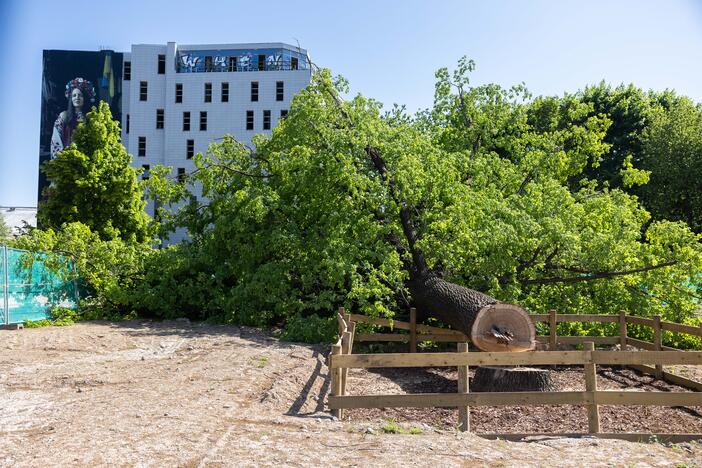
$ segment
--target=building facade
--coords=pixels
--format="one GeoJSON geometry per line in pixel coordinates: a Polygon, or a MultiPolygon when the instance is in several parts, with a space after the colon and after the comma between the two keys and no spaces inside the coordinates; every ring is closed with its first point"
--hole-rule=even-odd
{"type": "MultiPolygon", "coordinates": [[[[115,117],[121,120],[122,142],[132,156],[134,166],[147,170],[156,165],[172,166],[172,177],[191,172],[194,166],[192,159],[195,154],[206,151],[210,144],[228,134],[249,146],[254,135],[269,132],[287,113],[294,95],[311,83],[311,69],[306,50],[282,43],[183,45],[170,42],[164,45],[132,45],[130,52],[118,53],[110,51],[109,73],[107,62],[100,54],[88,71],[75,72],[70,66],[62,67],[62,55],[73,51],[45,51],[45,83],[48,73],[47,58],[59,57],[51,63],[53,70],[60,70],[51,86],[44,84],[43,95],[48,103],[55,102],[56,109],[45,120],[62,124],[62,120],[54,115],[66,104],[70,111],[73,88],[78,88],[86,98],[97,96],[101,86],[111,92],[110,96],[119,97],[111,106],[115,117]],[[71,81],[62,89],[67,76],[71,81]],[[114,108],[121,111],[115,116],[114,108]]],[[[54,130],[53,146],[62,147],[70,142],[70,127],[67,122],[61,133],[54,130]]],[[[39,160],[49,159],[49,150],[43,149],[39,160]]],[[[46,133],[47,147],[52,129],[41,130],[46,133]]],[[[181,240],[184,233],[178,233],[171,241],[181,240]]],[[[148,210],[152,216],[155,208],[149,203],[148,210]]],[[[97,104],[96,100],[102,100],[102,92],[99,98],[87,103],[97,104]]]]}

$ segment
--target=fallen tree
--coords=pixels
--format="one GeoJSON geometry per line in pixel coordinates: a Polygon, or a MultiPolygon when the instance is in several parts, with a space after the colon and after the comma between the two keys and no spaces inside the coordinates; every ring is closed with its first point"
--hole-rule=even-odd
{"type": "MultiPolygon", "coordinates": [[[[607,147],[601,142],[609,121],[593,116],[578,124],[561,125],[583,111],[579,103],[530,103],[523,89],[505,90],[494,85],[466,88],[468,67],[464,61],[452,78],[440,70],[435,108],[412,119],[399,110],[381,116],[379,103],[359,96],[344,102],[339,95],[348,89],[342,79],[333,80],[326,70],[316,73],[310,86],[296,97],[287,117],[275,128],[271,137],[257,136],[251,149],[228,136],[195,159],[196,170],[182,183],[165,183],[166,171],[152,170],[152,194],[163,204],[186,203],[178,213],[161,212],[167,225],[187,227],[193,242],[170,249],[189,266],[168,267],[186,277],[182,284],[196,287],[199,301],[237,322],[262,324],[288,317],[333,310],[340,305],[367,315],[392,315],[411,305],[469,335],[481,310],[503,302],[520,304],[530,310],[562,309],[609,310],[619,308],[690,314],[695,305],[689,293],[695,289],[702,263],[697,238],[682,224],[648,221],[648,215],[629,194],[596,186],[583,177],[572,189],[587,161],[598,158],[607,147]],[[193,199],[191,186],[202,187],[203,198],[193,199]],[[689,290],[672,289],[692,279],[689,290]],[[542,122],[559,121],[552,128],[542,122]]],[[[514,340],[514,331],[499,325],[487,327],[497,344],[514,340]]],[[[169,295],[170,289],[155,275],[143,285],[152,294],[169,295]]],[[[163,307],[179,306],[165,301],[163,307]]]]}

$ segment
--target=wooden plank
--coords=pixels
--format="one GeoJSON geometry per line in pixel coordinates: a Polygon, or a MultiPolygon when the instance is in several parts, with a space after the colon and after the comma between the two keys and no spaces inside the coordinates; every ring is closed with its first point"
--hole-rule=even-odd
{"type": "Polygon", "coordinates": [[[356,336],[356,341],[361,342],[409,342],[409,335],[405,334],[395,334],[373,333],[364,333],[356,336]]]}
{"type": "Polygon", "coordinates": [[[549,320],[549,314],[530,314],[530,318],[531,318],[533,322],[548,322],[549,320]]]}
{"type": "MultiPolygon", "coordinates": [[[[351,334],[349,331],[345,331],[342,336],[342,341],[341,354],[350,354],[350,346],[351,334]]],[[[340,395],[346,394],[346,385],[348,373],[348,369],[341,369],[341,390],[340,395]]]]}
{"type": "Polygon", "coordinates": [[[655,345],[652,343],[632,338],[627,338],[627,344],[640,348],[648,350],[655,350],[655,345]]]}
{"type": "Polygon", "coordinates": [[[491,440],[497,439],[511,441],[537,440],[541,438],[584,438],[611,439],[635,442],[649,443],[654,440],[660,443],[679,443],[699,440],[702,439],[702,434],[691,434],[693,433],[679,434],[643,433],[599,433],[595,434],[577,433],[483,433],[474,433],[479,437],[491,440]]]}
{"type": "Polygon", "coordinates": [[[409,350],[412,354],[417,352],[417,328],[416,317],[417,313],[415,308],[410,308],[410,331],[409,350]]]}
{"type": "MultiPolygon", "coordinates": [[[[661,315],[655,315],[653,318],[654,325],[653,326],[654,334],[653,341],[656,351],[662,351],[662,340],[661,319],[661,315]]],[[[663,370],[662,364],[658,363],[655,366],[655,374],[656,378],[662,378],[662,374],[663,370]]]]}
{"type": "Polygon", "coordinates": [[[391,320],[383,318],[372,318],[364,315],[356,314],[351,314],[351,320],[360,323],[368,323],[376,325],[383,326],[392,327],[392,328],[409,330],[409,323],[397,320],[391,320]]]}
{"type": "Polygon", "coordinates": [[[619,337],[601,336],[558,336],[558,343],[571,344],[581,344],[586,342],[591,341],[596,344],[615,344],[619,343],[619,337]]]}
{"type": "Polygon", "coordinates": [[[587,314],[556,314],[556,322],[599,322],[604,323],[613,322],[617,322],[620,318],[616,315],[609,315],[587,314]]]}
{"type": "MultiPolygon", "coordinates": [[[[599,414],[596,397],[594,402],[588,405],[588,429],[589,433],[596,433],[600,432],[600,425],[599,414]]],[[[597,390],[596,364],[585,364],[584,370],[586,385],[586,391],[592,393],[596,394],[597,390]]],[[[583,344],[585,351],[591,352],[594,351],[594,343],[590,341],[583,344]]]]}
{"type": "Polygon", "coordinates": [[[628,323],[637,325],[648,326],[653,326],[653,320],[651,319],[628,315],[626,319],[628,323]]]}
{"type": "MultiPolygon", "coordinates": [[[[334,396],[341,396],[341,369],[336,369],[331,367],[331,364],[333,364],[335,359],[341,356],[341,345],[332,345],[330,360],[330,378],[331,394],[330,399],[334,396]]],[[[341,409],[335,408],[331,408],[332,410],[332,415],[338,418],[341,418],[343,413],[341,409]]]]}
{"type": "Polygon", "coordinates": [[[694,326],[675,323],[673,322],[661,321],[661,326],[663,330],[671,331],[672,332],[683,333],[695,336],[702,336],[702,328],[698,326],[694,326]]]}
{"type": "MultiPolygon", "coordinates": [[[[405,334],[366,333],[368,334],[358,334],[355,341],[364,342],[401,342],[405,343],[410,341],[410,334],[405,334]]],[[[468,337],[461,338],[453,335],[423,334],[417,334],[417,342],[425,341],[448,342],[453,342],[466,341],[468,337]]]]}
{"type": "Polygon", "coordinates": [[[535,338],[537,342],[542,343],[548,343],[549,339],[549,337],[547,336],[536,336],[535,338]]]}
{"type": "MultiPolygon", "coordinates": [[[[337,367],[360,368],[387,367],[455,367],[461,365],[473,366],[486,365],[581,365],[591,362],[588,353],[583,351],[533,351],[520,353],[500,352],[441,353],[418,353],[414,354],[404,353],[362,354],[344,355],[336,357],[332,360],[331,365],[337,367]]],[[[666,353],[671,355],[681,353],[666,353]]]]}
{"type": "MultiPolygon", "coordinates": [[[[362,323],[368,323],[380,326],[386,326],[401,330],[410,330],[410,323],[402,321],[385,319],[383,318],[371,318],[363,315],[355,314],[350,314],[351,321],[362,323]]],[[[458,338],[467,339],[466,335],[459,331],[450,329],[425,325],[417,324],[417,333],[427,333],[447,335],[453,335],[458,338]]]]}
{"type": "Polygon", "coordinates": [[[553,351],[557,350],[557,343],[558,339],[557,334],[557,324],[556,311],[552,309],[549,312],[549,348],[548,346],[549,351],[553,351]]]}
{"type": "Polygon", "coordinates": [[[639,405],[662,406],[702,406],[702,393],[698,392],[678,392],[624,391],[597,391],[594,396],[595,403],[601,405],[639,405]]]}
{"type": "Polygon", "coordinates": [[[621,365],[644,364],[654,364],[658,363],[666,365],[685,364],[698,365],[702,364],[702,352],[698,351],[680,351],[676,352],[664,351],[592,351],[592,362],[601,365],[621,365]]]}
{"type": "Polygon", "coordinates": [[[351,321],[349,331],[351,335],[350,339],[349,348],[349,354],[353,354],[353,345],[355,340],[355,336],[356,322],[351,321]]]}
{"type": "Polygon", "coordinates": [[[460,365],[474,366],[485,365],[582,365],[592,363],[600,365],[662,364],[668,365],[683,364],[702,364],[702,352],[698,351],[594,351],[590,353],[586,351],[532,351],[520,353],[498,352],[446,353],[415,353],[356,354],[335,356],[331,363],[331,367],[356,368],[395,367],[456,367],[460,365]]]}
{"type": "MultiPolygon", "coordinates": [[[[467,394],[469,391],[469,366],[458,366],[458,376],[457,381],[459,394],[467,394]]],[[[459,413],[458,418],[459,426],[459,430],[465,432],[470,432],[469,407],[467,406],[461,406],[458,411],[459,413]]],[[[457,343],[457,349],[458,353],[468,353],[468,343],[457,343]]]]}
{"type": "Polygon", "coordinates": [[[618,319],[619,323],[619,340],[620,350],[624,351],[626,349],[627,339],[627,330],[626,315],[626,311],[620,310],[618,319]]]}
{"type": "Polygon", "coordinates": [[[344,309],[342,306],[337,314],[338,328],[338,333],[340,337],[345,331],[347,331],[347,326],[346,322],[344,318],[344,309]]]}
{"type": "Polygon", "coordinates": [[[333,409],[360,408],[427,407],[497,406],[530,405],[582,405],[592,402],[592,395],[587,392],[570,391],[572,392],[528,392],[468,393],[464,394],[452,393],[405,394],[395,395],[373,395],[329,396],[329,407],[333,409]]]}

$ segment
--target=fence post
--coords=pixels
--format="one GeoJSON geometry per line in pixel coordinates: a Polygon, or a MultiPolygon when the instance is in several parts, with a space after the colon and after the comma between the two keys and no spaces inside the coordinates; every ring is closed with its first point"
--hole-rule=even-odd
{"type": "MultiPolygon", "coordinates": [[[[468,366],[458,366],[458,393],[468,393],[469,389],[468,366]]],[[[458,419],[459,425],[459,430],[465,432],[470,432],[469,406],[460,406],[459,411],[458,419]]],[[[468,353],[468,344],[464,342],[457,344],[457,351],[460,353],[468,353]]]]}
{"type": "Polygon", "coordinates": [[[410,308],[410,353],[417,353],[417,338],[416,315],[416,308],[410,308]]]}
{"type": "Polygon", "coordinates": [[[350,332],[350,340],[348,348],[348,354],[352,354],[355,337],[356,322],[352,321],[350,322],[349,323],[349,327],[348,331],[350,332]]]}
{"type": "Polygon", "coordinates": [[[592,361],[592,352],[595,348],[593,342],[584,342],[584,350],[590,352],[588,353],[590,364],[584,364],[586,389],[589,394],[592,401],[588,406],[588,429],[589,433],[600,433],[599,415],[598,406],[596,402],[597,383],[596,378],[596,365],[592,361]]]}
{"type": "Polygon", "coordinates": [[[339,337],[341,337],[344,331],[345,312],[345,308],[343,307],[339,307],[338,315],[344,320],[339,320],[338,327],[338,333],[339,337]]]}
{"type": "MultiPolygon", "coordinates": [[[[331,366],[333,363],[333,357],[341,354],[342,348],[340,344],[332,345],[330,364],[331,392],[333,396],[341,396],[341,368],[332,368],[331,366]]],[[[332,409],[332,415],[340,419],[342,418],[343,414],[341,409],[332,409]]]]}
{"type": "MultiPolygon", "coordinates": [[[[350,354],[351,334],[348,330],[342,334],[341,349],[341,354],[350,354]]],[[[346,395],[346,387],[348,372],[348,368],[341,368],[341,390],[340,395],[346,395]]]]}
{"type": "Polygon", "coordinates": [[[619,328],[620,350],[625,352],[627,343],[627,334],[626,315],[626,311],[620,309],[619,314],[619,328]]]}
{"type": "Polygon", "coordinates": [[[4,324],[7,325],[9,324],[9,283],[8,260],[8,255],[7,246],[2,246],[3,279],[2,280],[4,285],[3,292],[3,310],[2,319],[4,324]]]}
{"type": "Polygon", "coordinates": [[[550,330],[549,337],[549,351],[555,351],[557,347],[557,331],[556,310],[552,309],[549,312],[549,326],[550,330]]]}
{"type": "MultiPolygon", "coordinates": [[[[654,339],[655,351],[662,351],[662,341],[661,318],[660,314],[653,317],[653,325],[654,339]]],[[[655,377],[659,379],[662,378],[663,372],[663,366],[660,364],[655,364],[655,377]]]]}

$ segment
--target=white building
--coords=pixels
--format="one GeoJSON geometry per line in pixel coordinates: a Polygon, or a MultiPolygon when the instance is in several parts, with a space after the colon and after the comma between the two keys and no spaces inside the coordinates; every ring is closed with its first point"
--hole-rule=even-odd
{"type": "MultiPolygon", "coordinates": [[[[133,155],[133,165],[147,169],[159,164],[173,167],[173,176],[193,170],[192,158],[195,153],[206,151],[209,144],[228,133],[248,145],[255,134],[268,133],[287,112],[293,96],[310,83],[311,71],[306,50],[281,43],[182,45],[170,42],[165,45],[133,45],[130,52],[124,54],[122,108],[122,141],[128,152],[133,155]]],[[[180,232],[172,241],[183,238],[180,232]]],[[[153,205],[148,209],[153,216],[153,205]]]]}

